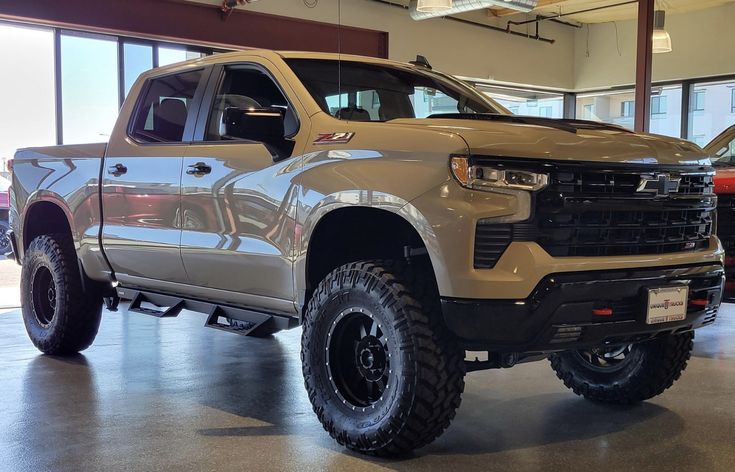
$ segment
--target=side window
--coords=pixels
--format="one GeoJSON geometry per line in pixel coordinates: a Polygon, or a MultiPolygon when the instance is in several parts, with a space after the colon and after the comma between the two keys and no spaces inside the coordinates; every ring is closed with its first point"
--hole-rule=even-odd
{"type": "Polygon", "coordinates": [[[158,78],[150,79],[145,94],[142,98],[137,111],[131,131],[132,136],[139,141],[154,143],[159,142],[181,142],[190,107],[202,75],[202,69],[158,78]]]}
{"type": "Polygon", "coordinates": [[[227,69],[219,90],[214,98],[208,121],[205,141],[240,140],[246,139],[256,141],[278,141],[295,135],[298,131],[298,120],[287,99],[271,77],[261,70],[253,68],[234,67],[227,69]],[[274,118],[274,120],[249,121],[241,118],[244,111],[246,115],[257,115],[274,118]],[[279,120],[282,116],[283,129],[281,132],[279,120]]]}

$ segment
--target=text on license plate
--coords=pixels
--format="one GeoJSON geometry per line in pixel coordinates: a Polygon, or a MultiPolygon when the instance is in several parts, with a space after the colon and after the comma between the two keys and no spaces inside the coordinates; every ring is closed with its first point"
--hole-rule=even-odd
{"type": "Polygon", "coordinates": [[[647,324],[656,324],[670,322],[681,321],[685,319],[687,314],[688,294],[689,290],[687,286],[672,287],[649,289],[648,293],[647,324]]]}

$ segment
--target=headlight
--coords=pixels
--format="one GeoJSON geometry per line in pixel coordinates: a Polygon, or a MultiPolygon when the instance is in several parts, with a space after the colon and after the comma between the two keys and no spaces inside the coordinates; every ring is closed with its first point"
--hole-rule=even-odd
{"type": "Polygon", "coordinates": [[[468,157],[452,157],[450,163],[451,170],[455,178],[465,187],[477,190],[510,189],[532,191],[538,191],[548,186],[548,175],[524,170],[516,170],[490,166],[470,165],[468,157]]]}

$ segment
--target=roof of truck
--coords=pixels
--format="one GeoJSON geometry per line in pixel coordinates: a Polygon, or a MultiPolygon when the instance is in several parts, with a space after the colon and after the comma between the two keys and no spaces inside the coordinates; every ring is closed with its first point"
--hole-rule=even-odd
{"type": "Polygon", "coordinates": [[[158,72],[165,70],[174,70],[194,64],[214,64],[242,60],[246,60],[253,57],[259,57],[272,60],[283,59],[305,59],[328,60],[339,60],[369,63],[388,64],[405,67],[414,67],[412,64],[380,58],[365,56],[346,54],[300,51],[276,51],[265,49],[243,49],[243,50],[224,53],[219,53],[204,57],[167,65],[154,70],[158,72]]]}

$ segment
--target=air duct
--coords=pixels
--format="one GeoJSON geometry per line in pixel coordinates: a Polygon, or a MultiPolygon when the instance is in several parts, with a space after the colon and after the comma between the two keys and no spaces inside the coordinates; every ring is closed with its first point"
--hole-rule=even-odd
{"type": "Polygon", "coordinates": [[[452,8],[447,10],[422,12],[417,9],[418,0],[411,0],[409,10],[411,18],[416,21],[471,11],[489,8],[506,8],[516,10],[520,12],[529,12],[536,8],[539,0],[454,0],[452,8]]]}

